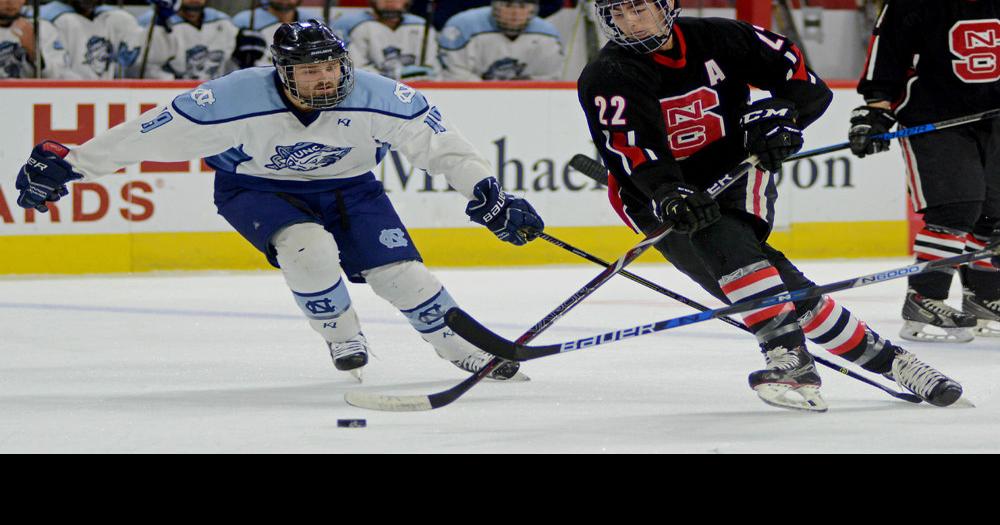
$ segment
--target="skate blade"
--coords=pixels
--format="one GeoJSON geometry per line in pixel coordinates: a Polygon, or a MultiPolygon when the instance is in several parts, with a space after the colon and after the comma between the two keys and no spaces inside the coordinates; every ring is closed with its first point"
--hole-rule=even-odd
{"type": "Polygon", "coordinates": [[[753,388],[758,396],[764,403],[777,408],[818,413],[824,413],[828,411],[828,406],[820,393],[819,387],[813,386],[802,386],[796,387],[792,385],[776,383],[766,383],[753,388]]]}
{"type": "Polygon", "coordinates": [[[360,384],[364,384],[364,367],[362,367],[349,371],[349,374],[360,384]]]}
{"type": "Polygon", "coordinates": [[[929,326],[921,323],[907,321],[900,333],[900,337],[905,340],[915,342],[944,343],[969,343],[975,341],[975,335],[972,329],[964,328],[942,328],[932,327],[936,330],[940,330],[944,332],[943,334],[930,332],[926,330],[929,326]]]}
{"type": "Polygon", "coordinates": [[[486,379],[491,382],[502,383],[521,383],[530,382],[531,378],[525,374],[519,371],[516,375],[508,379],[502,379],[490,377],[486,379]]]}
{"type": "Polygon", "coordinates": [[[984,320],[980,319],[977,329],[974,329],[974,333],[977,337],[1000,338],[1000,321],[984,320]]]}

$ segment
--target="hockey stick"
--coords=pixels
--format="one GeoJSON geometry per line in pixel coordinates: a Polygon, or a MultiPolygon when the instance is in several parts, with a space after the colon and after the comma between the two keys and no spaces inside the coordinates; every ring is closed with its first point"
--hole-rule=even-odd
{"type": "MultiPolygon", "coordinates": [[[[898,392],[843,367],[834,364],[818,356],[813,355],[814,359],[821,364],[833,370],[880,389],[895,398],[914,403],[924,402],[919,396],[898,392]]],[[[607,169],[599,162],[583,154],[577,154],[570,160],[570,166],[598,183],[607,186],[608,174],[607,169]]],[[[672,291],[624,270],[621,275],[637,283],[703,312],[708,311],[709,308],[672,291]]],[[[606,267],[608,263],[599,258],[542,233],[539,237],[547,241],[587,260],[606,267]]],[[[720,317],[719,319],[731,325],[747,332],[752,333],[745,325],[728,317],[720,317]]]]}
{"type": "Polygon", "coordinates": [[[40,32],[40,0],[33,0],[32,6],[33,14],[34,49],[34,59],[35,79],[42,79],[42,73],[43,65],[40,32]]]}
{"type": "Polygon", "coordinates": [[[322,14],[324,24],[330,25],[332,20],[330,20],[332,5],[335,0],[325,0],[324,2],[322,14]]]}
{"type": "Polygon", "coordinates": [[[446,323],[457,334],[482,350],[505,359],[515,361],[528,361],[557,354],[572,352],[707,321],[717,317],[738,314],[791,302],[796,302],[846,290],[859,288],[912,276],[950,268],[963,264],[1000,255],[1000,240],[984,250],[931,262],[922,263],[825,285],[811,287],[774,296],[737,303],[731,306],[702,313],[614,331],[559,344],[536,347],[530,347],[518,342],[513,342],[503,338],[484,327],[460,308],[453,308],[446,314],[446,323]]]}
{"type": "MultiPolygon", "coordinates": [[[[145,47],[143,53],[139,75],[139,79],[144,79],[146,70],[155,28],[159,17],[156,7],[154,5],[153,10],[153,16],[150,22],[150,27],[146,37],[145,47]]],[[[122,79],[125,75],[124,69],[122,72],[122,79]]]]}
{"type": "Polygon", "coordinates": [[[431,30],[433,26],[433,19],[435,15],[436,7],[436,0],[429,0],[427,5],[426,18],[421,50],[420,65],[427,66],[427,56],[429,49],[429,42],[431,30]]]}
{"type": "MultiPolygon", "coordinates": [[[[358,392],[350,392],[344,396],[347,403],[353,406],[375,410],[400,412],[423,411],[439,408],[454,402],[486,377],[505,361],[496,357],[480,370],[455,387],[435,394],[407,396],[391,396],[358,392]]],[[[630,250],[612,265],[608,265],[606,269],[519,338],[517,344],[523,345],[533,340],[573,308],[607,282],[616,274],[673,231],[673,223],[667,222],[630,250]]],[[[744,177],[756,165],[757,157],[750,157],[736,168],[713,185],[707,192],[714,198],[744,177]]]]}
{"type": "MultiPolygon", "coordinates": [[[[893,132],[872,136],[873,139],[891,140],[910,137],[934,132],[1000,117],[1000,108],[989,111],[930,124],[901,129],[893,132]]],[[[797,154],[788,158],[783,162],[791,162],[808,158],[850,149],[851,143],[846,142],[797,154]]]]}

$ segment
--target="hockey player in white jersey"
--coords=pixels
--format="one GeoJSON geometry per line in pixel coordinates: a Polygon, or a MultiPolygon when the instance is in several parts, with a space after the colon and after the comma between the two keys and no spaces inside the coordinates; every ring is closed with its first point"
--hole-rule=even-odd
{"type": "MultiPolygon", "coordinates": [[[[36,40],[31,12],[24,8],[25,0],[0,0],[0,79],[11,78],[36,78],[35,65],[35,52],[36,40]]],[[[58,78],[65,65],[66,56],[65,49],[59,39],[56,29],[47,21],[41,20],[39,26],[39,44],[42,49],[42,78],[58,78]]]]}
{"type": "Polygon", "coordinates": [[[263,66],[271,65],[271,57],[267,42],[272,42],[276,32],[281,25],[307,20],[307,14],[300,9],[303,0],[268,0],[262,2],[263,6],[253,10],[242,11],[233,17],[233,22],[241,31],[237,54],[240,67],[263,66]]]}
{"type": "MultiPolygon", "coordinates": [[[[145,77],[156,79],[210,80],[222,76],[228,72],[236,47],[239,30],[227,15],[215,9],[207,7],[208,0],[182,0],[175,12],[173,0],[150,0],[155,7],[156,23],[145,77]]],[[[147,29],[153,18],[153,11],[139,18],[140,24],[147,29]]]]}
{"type": "MultiPolygon", "coordinates": [[[[216,171],[215,200],[219,213],[280,270],[311,326],[325,339],[337,369],[356,372],[368,363],[368,345],[341,273],[353,282],[367,282],[377,294],[396,306],[440,356],[466,371],[477,371],[492,359],[451,332],[444,323],[444,314],[457,303],[424,265],[406,230],[372,171],[392,148],[402,152],[414,166],[446,177],[450,186],[470,200],[466,214],[504,240],[520,246],[533,239],[532,231],[543,231],[543,221],[526,201],[503,192],[488,163],[420,92],[376,74],[354,70],[343,42],[327,27],[316,20],[281,26],[272,45],[275,67],[246,69],[207,83],[138,118],[117,127],[72,150],[49,140],[36,147],[17,179],[20,206],[45,212],[47,203],[67,194],[67,183],[113,173],[124,166],[144,161],[178,161],[203,157],[216,171]]],[[[493,373],[496,380],[516,377],[519,366],[510,362],[493,373]]]]}
{"type": "Polygon", "coordinates": [[[437,73],[430,63],[436,62],[437,49],[435,32],[422,17],[409,13],[410,0],[371,0],[371,11],[361,11],[344,15],[331,25],[332,29],[347,42],[350,55],[356,66],[363,70],[375,72],[392,79],[421,80],[435,79],[437,73]]]}
{"type": "Polygon", "coordinates": [[[490,7],[474,9],[458,14],[448,21],[439,38],[439,56],[444,80],[462,81],[557,80],[561,78],[564,60],[560,34],[552,24],[538,17],[538,0],[495,0],[490,7]]]}
{"type": "Polygon", "coordinates": [[[138,61],[144,42],[144,34],[136,19],[124,10],[100,4],[99,0],[71,0],[68,4],[58,1],[49,2],[40,9],[41,17],[55,26],[58,31],[60,42],[65,46],[67,55],[67,67],[62,76],[69,79],[90,80],[110,80],[124,77],[127,70],[138,61]]]}

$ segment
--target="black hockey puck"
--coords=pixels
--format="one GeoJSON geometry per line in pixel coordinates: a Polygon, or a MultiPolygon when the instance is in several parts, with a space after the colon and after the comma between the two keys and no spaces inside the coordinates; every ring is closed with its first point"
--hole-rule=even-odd
{"type": "Polygon", "coordinates": [[[367,428],[367,421],[363,419],[341,419],[337,421],[338,428],[367,428]]]}

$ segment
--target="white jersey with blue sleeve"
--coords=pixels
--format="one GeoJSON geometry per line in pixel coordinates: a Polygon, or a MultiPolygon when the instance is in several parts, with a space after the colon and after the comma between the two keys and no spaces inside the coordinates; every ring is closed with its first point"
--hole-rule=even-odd
{"type": "Polygon", "coordinates": [[[557,80],[561,78],[564,62],[560,33],[552,24],[538,17],[534,18],[520,35],[514,39],[507,37],[497,25],[492,15],[492,7],[484,7],[463,12],[450,19],[441,33],[438,40],[443,79],[455,81],[504,80],[557,80]]]}
{"type": "MultiPolygon", "coordinates": [[[[269,11],[265,8],[258,8],[255,12],[253,23],[253,27],[251,29],[251,10],[245,10],[235,15],[232,20],[235,26],[239,29],[250,29],[259,33],[268,44],[268,48],[262,58],[256,62],[255,66],[268,66],[272,65],[272,59],[270,49],[270,45],[274,39],[274,35],[283,23],[269,11]]],[[[295,21],[303,21],[318,17],[311,17],[305,12],[297,9],[296,14],[295,21]]]]}
{"type": "MultiPolygon", "coordinates": [[[[238,30],[229,17],[220,11],[210,8],[205,8],[201,26],[198,27],[176,14],[166,22],[171,30],[168,34],[161,26],[155,27],[146,78],[196,80],[205,81],[220,77],[228,72],[230,60],[235,50],[238,30]]],[[[152,12],[140,17],[139,21],[142,26],[147,28],[152,20],[152,12]]]]}
{"type": "Polygon", "coordinates": [[[171,104],[153,110],[74,149],[65,159],[88,179],[109,174],[140,161],[182,161],[206,157],[209,165],[238,185],[263,191],[324,190],[324,183],[360,176],[373,171],[391,149],[400,151],[415,167],[446,178],[451,186],[471,200],[476,183],[492,176],[489,163],[419,91],[378,75],[358,70],[354,91],[336,109],[298,113],[287,99],[274,68],[249,68],[210,82],[177,97],[171,104]]]}
{"type": "Polygon", "coordinates": [[[426,64],[421,64],[425,30],[427,26],[424,18],[409,13],[405,14],[401,25],[393,29],[380,22],[371,11],[360,11],[347,14],[336,20],[331,27],[337,34],[347,42],[350,55],[356,67],[395,79],[403,78],[412,79],[432,79],[437,77],[437,72],[433,65],[436,61],[437,48],[435,31],[431,27],[427,38],[426,64]],[[428,66],[429,70],[425,68],[418,71],[419,66],[428,66]]]}
{"type": "Polygon", "coordinates": [[[126,11],[108,6],[95,7],[93,19],[82,16],[71,7],[59,1],[55,1],[42,6],[39,12],[41,17],[57,28],[59,40],[66,50],[65,68],[62,78],[85,80],[111,80],[125,77],[125,72],[139,61],[144,44],[145,36],[136,19],[126,11]]]}
{"type": "MultiPolygon", "coordinates": [[[[32,13],[26,7],[22,12],[22,16],[14,21],[10,27],[0,27],[0,79],[11,78],[35,78],[35,66],[28,51],[34,45],[32,13]]],[[[66,53],[65,48],[59,39],[58,32],[52,24],[44,19],[39,21],[39,39],[43,58],[42,78],[60,78],[66,63],[66,53]]]]}

